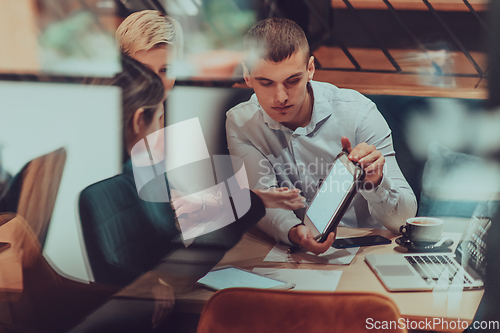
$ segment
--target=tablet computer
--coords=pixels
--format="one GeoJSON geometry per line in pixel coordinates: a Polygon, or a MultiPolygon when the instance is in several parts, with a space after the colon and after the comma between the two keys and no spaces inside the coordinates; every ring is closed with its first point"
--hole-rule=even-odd
{"type": "Polygon", "coordinates": [[[327,238],[330,232],[335,230],[357,192],[365,176],[365,172],[360,165],[349,160],[347,152],[343,150],[337,156],[325,179],[318,184],[318,188],[314,197],[305,214],[304,223],[311,231],[313,237],[320,242],[324,242],[327,238]]]}
{"type": "Polygon", "coordinates": [[[295,284],[282,281],[271,278],[243,269],[231,266],[224,266],[208,272],[205,276],[197,281],[212,290],[218,290],[237,287],[249,288],[272,289],[289,289],[294,288],[295,284]]]}

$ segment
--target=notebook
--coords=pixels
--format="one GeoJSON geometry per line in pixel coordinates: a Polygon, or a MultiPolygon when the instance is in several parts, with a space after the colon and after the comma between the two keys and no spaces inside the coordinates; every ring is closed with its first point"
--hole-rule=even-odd
{"type": "Polygon", "coordinates": [[[465,290],[479,289],[483,287],[483,279],[485,275],[486,234],[491,224],[491,219],[486,217],[472,217],[468,223],[453,254],[449,253],[395,254],[382,254],[366,255],[364,259],[388,291],[428,291],[437,288],[446,290],[451,286],[461,286],[465,290]]]}

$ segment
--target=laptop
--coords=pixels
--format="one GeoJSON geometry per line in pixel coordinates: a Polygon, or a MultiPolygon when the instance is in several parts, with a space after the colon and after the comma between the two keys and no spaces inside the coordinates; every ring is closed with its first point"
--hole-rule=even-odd
{"type": "Polygon", "coordinates": [[[453,254],[447,253],[376,254],[366,255],[364,259],[388,291],[415,291],[446,290],[450,288],[462,287],[463,290],[481,289],[484,285],[483,280],[485,273],[486,235],[491,223],[491,219],[486,217],[472,217],[468,223],[453,254]]]}

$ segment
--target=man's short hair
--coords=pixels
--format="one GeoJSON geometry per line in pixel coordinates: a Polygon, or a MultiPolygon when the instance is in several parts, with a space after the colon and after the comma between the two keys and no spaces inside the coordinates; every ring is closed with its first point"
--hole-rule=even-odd
{"type": "Polygon", "coordinates": [[[244,39],[245,50],[252,52],[258,52],[258,57],[278,63],[290,57],[299,49],[305,53],[306,57],[306,64],[310,56],[310,48],[305,34],[301,27],[293,21],[282,18],[270,18],[258,22],[250,28],[244,39]]]}
{"type": "Polygon", "coordinates": [[[164,44],[173,46],[176,51],[177,56],[182,56],[183,42],[181,25],[175,19],[171,18],[156,10],[145,10],[131,14],[121,23],[116,32],[116,38],[119,44],[120,51],[132,57],[137,51],[147,51],[164,44]]]}

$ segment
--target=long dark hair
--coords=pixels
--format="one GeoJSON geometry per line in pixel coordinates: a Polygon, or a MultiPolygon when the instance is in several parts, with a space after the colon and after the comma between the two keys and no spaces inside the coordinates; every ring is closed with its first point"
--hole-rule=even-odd
{"type": "MultiPolygon", "coordinates": [[[[121,58],[122,68],[122,72],[116,75],[113,81],[113,85],[122,88],[122,104],[123,144],[124,148],[128,150],[130,143],[134,140],[133,123],[133,117],[136,111],[140,108],[144,108],[143,116],[143,120],[146,125],[150,124],[159,104],[163,101],[165,93],[163,84],[159,76],[155,74],[152,70],[122,52],[121,58]]],[[[124,159],[128,157],[129,151],[124,159]]]]}

